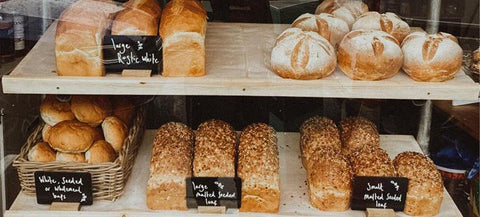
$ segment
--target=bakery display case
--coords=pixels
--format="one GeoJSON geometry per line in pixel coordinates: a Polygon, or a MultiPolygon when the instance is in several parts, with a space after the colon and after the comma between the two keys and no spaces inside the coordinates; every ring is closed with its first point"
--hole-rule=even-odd
{"type": "MultiPolygon", "coordinates": [[[[7,216],[193,216],[446,216],[474,216],[478,206],[466,211],[446,184],[442,163],[437,163],[436,138],[429,143],[431,128],[436,129],[436,112],[432,118],[432,99],[479,103],[480,87],[474,76],[478,74],[478,50],[479,44],[478,1],[458,1],[454,4],[435,0],[424,1],[416,9],[413,2],[344,0],[304,1],[234,1],[220,7],[218,1],[177,0],[168,1],[144,0],[117,1],[81,0],[59,4],[49,0],[39,12],[37,2],[0,1],[0,32],[9,9],[23,15],[43,18],[33,24],[44,28],[32,48],[16,58],[19,64],[10,64],[10,71],[2,77],[3,94],[19,95],[32,94],[41,98],[37,118],[24,142],[16,144],[18,152],[10,155],[10,163],[2,159],[2,169],[11,168],[18,176],[12,184],[2,175],[2,215],[7,216]],[[377,210],[357,209],[358,192],[354,188],[356,177],[407,179],[403,196],[388,196],[387,200],[403,202],[400,209],[376,203],[377,210]],[[39,177],[45,172],[63,173],[63,179],[71,173],[89,174],[91,195],[69,204],[50,201],[44,204],[39,183],[56,184],[39,177]],[[234,179],[236,196],[222,194],[235,199],[233,209],[222,202],[208,204],[208,191],[205,195],[206,206],[188,188],[193,178],[234,179]],[[22,187],[18,193],[4,194],[10,185],[22,187]],[[415,130],[390,130],[392,125],[411,127],[415,130]],[[406,111],[404,103],[425,104],[406,111]],[[420,10],[428,11],[428,15],[421,16],[420,10]],[[130,105],[125,113],[123,103],[130,105]]],[[[362,201],[381,201],[380,196],[365,193],[362,201]]],[[[1,44],[10,42],[0,33],[1,44]]],[[[469,194],[475,202],[475,189],[469,194]]],[[[468,136],[476,133],[459,131],[468,136]]],[[[2,130],[10,127],[2,123],[2,130]]]]}

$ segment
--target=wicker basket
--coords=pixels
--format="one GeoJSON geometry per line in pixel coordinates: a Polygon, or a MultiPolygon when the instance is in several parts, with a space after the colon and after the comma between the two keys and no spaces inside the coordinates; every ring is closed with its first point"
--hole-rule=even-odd
{"type": "Polygon", "coordinates": [[[70,162],[66,163],[58,162],[36,162],[28,161],[27,154],[31,147],[42,140],[42,130],[44,123],[40,124],[29,137],[27,141],[22,148],[20,153],[12,165],[17,168],[19,178],[21,186],[23,192],[31,195],[35,195],[35,190],[34,171],[51,171],[74,172],[90,172],[92,179],[93,197],[97,200],[116,200],[119,196],[123,194],[125,185],[131,172],[139,147],[141,143],[145,128],[145,119],[146,111],[145,106],[141,106],[138,110],[137,115],[127,137],[124,142],[123,148],[114,162],[103,163],[99,164],[78,163],[70,162]]]}

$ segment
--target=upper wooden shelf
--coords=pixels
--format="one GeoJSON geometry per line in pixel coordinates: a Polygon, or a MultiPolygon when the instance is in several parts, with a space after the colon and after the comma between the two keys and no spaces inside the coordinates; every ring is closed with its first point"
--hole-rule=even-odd
{"type": "Polygon", "coordinates": [[[269,69],[270,52],[276,37],[289,25],[279,24],[210,23],[208,25],[206,41],[207,75],[203,77],[193,77],[169,78],[156,75],[148,78],[128,77],[122,77],[118,74],[109,74],[104,77],[60,77],[55,73],[54,40],[56,24],[54,22],[37,44],[11,73],[3,77],[2,85],[4,93],[29,94],[97,94],[148,95],[209,95],[242,96],[284,96],[307,97],[358,98],[403,99],[443,99],[448,100],[455,99],[474,100],[479,98],[480,86],[469,78],[463,71],[459,72],[454,80],[440,83],[434,82],[415,82],[402,72],[392,78],[380,81],[355,81],[348,78],[337,68],[334,74],[324,79],[307,81],[284,79],[276,75],[269,69]]]}

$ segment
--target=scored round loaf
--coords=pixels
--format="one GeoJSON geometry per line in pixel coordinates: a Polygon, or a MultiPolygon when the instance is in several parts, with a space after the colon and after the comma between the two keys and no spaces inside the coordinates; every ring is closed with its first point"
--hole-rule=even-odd
{"type": "Polygon", "coordinates": [[[396,176],[396,172],[391,160],[385,150],[375,146],[363,146],[365,147],[355,150],[352,154],[348,155],[355,175],[360,176],[375,176],[392,177],[396,176]]]}
{"type": "Polygon", "coordinates": [[[56,154],[54,150],[50,147],[48,143],[44,142],[40,142],[36,144],[28,151],[27,157],[29,161],[44,162],[48,162],[55,161],[56,157],[56,154]]]}
{"type": "Polygon", "coordinates": [[[76,118],[71,110],[71,107],[69,102],[62,102],[58,101],[54,95],[47,95],[45,99],[42,102],[40,106],[40,114],[42,118],[43,121],[47,124],[51,126],[53,126],[58,123],[65,120],[72,120],[76,118]]]}
{"type": "Polygon", "coordinates": [[[71,108],[77,120],[88,124],[93,127],[96,127],[101,124],[106,117],[111,115],[112,111],[112,106],[110,101],[107,96],[89,96],[80,95],[76,96],[73,96],[71,102],[71,108]]]}
{"type": "Polygon", "coordinates": [[[111,35],[143,35],[156,36],[158,32],[159,24],[159,19],[161,15],[161,9],[156,0],[128,0],[124,5],[125,9],[120,12],[116,14],[115,18],[112,25],[111,35]]]}
{"type": "Polygon", "coordinates": [[[341,5],[350,11],[355,18],[356,19],[357,19],[364,13],[368,12],[369,9],[367,5],[361,1],[348,1],[341,5]]]}
{"type": "Polygon", "coordinates": [[[114,116],[110,116],[106,118],[105,119],[101,126],[102,126],[103,134],[105,139],[114,149],[118,154],[121,150],[123,146],[125,138],[128,136],[128,127],[118,118],[114,116]]]}
{"type": "Polygon", "coordinates": [[[47,124],[46,123],[42,129],[42,140],[46,142],[47,142],[50,135],[50,132],[51,126],[47,124]]]}
{"type": "Polygon", "coordinates": [[[272,69],[275,73],[284,78],[305,80],[314,79],[319,79],[328,76],[333,73],[336,66],[336,56],[335,51],[331,44],[317,33],[308,31],[305,32],[298,28],[289,28],[282,33],[276,40],[275,44],[271,53],[271,63],[272,69]]]}
{"type": "Polygon", "coordinates": [[[332,147],[332,149],[338,152],[341,152],[342,147],[338,129],[334,122],[330,119],[325,117],[315,116],[310,118],[303,122],[300,128],[300,145],[302,156],[302,162],[304,167],[308,170],[307,163],[313,156],[317,154],[317,150],[322,147],[327,146],[332,147]]]}
{"type": "Polygon", "coordinates": [[[395,157],[393,163],[400,177],[405,177],[409,179],[409,184],[405,204],[404,213],[408,215],[417,216],[434,216],[439,213],[441,204],[442,203],[444,191],[442,177],[432,160],[420,153],[414,152],[402,152],[395,157]]]}
{"type": "Polygon", "coordinates": [[[453,79],[462,66],[463,50],[458,44],[457,40],[453,35],[446,33],[429,34],[420,32],[416,32],[407,36],[402,43],[402,50],[405,55],[403,66],[403,70],[413,79],[417,81],[439,81],[439,82],[453,79]]]}
{"type": "Polygon", "coordinates": [[[326,13],[331,13],[335,10],[339,8],[346,0],[324,0],[318,5],[315,11],[315,14],[326,13]]]}
{"type": "Polygon", "coordinates": [[[390,12],[387,12],[383,14],[373,11],[370,12],[367,12],[361,15],[352,26],[352,30],[358,30],[362,29],[371,30],[378,30],[383,31],[391,35],[396,38],[400,44],[406,36],[410,33],[410,29],[409,25],[395,14],[390,12]]]}
{"type": "Polygon", "coordinates": [[[236,145],[236,134],[234,129],[227,122],[220,120],[209,120],[200,124],[196,131],[194,152],[193,169],[193,175],[203,177],[235,177],[235,167],[236,145]]]}
{"type": "Polygon", "coordinates": [[[316,32],[326,39],[330,42],[332,46],[336,47],[338,44],[349,31],[347,23],[341,19],[336,17],[331,14],[323,13],[316,15],[307,13],[300,16],[292,23],[291,27],[303,29],[301,30],[306,31],[312,31],[316,32]]]}
{"type": "Polygon", "coordinates": [[[95,129],[91,127],[87,124],[76,120],[70,120],[66,121],[63,121],[54,126],[49,130],[50,134],[48,141],[52,148],[56,150],[61,152],[74,153],[84,152],[89,149],[97,137],[97,133],[95,129]]]}
{"type": "Polygon", "coordinates": [[[307,171],[307,179],[309,200],[312,206],[323,211],[344,211],[349,208],[352,191],[352,184],[353,172],[347,158],[340,153],[328,147],[323,147],[318,149],[317,154],[311,159],[310,159],[313,169],[307,171]]]}
{"type": "Polygon", "coordinates": [[[121,120],[128,126],[132,126],[134,117],[135,117],[135,105],[130,101],[128,97],[122,96],[111,96],[110,99],[112,104],[113,112],[113,116],[115,116],[121,120]]]}
{"type": "Polygon", "coordinates": [[[372,30],[356,30],[347,34],[341,42],[338,49],[338,64],[341,70],[350,78],[356,80],[380,80],[392,77],[399,71],[403,63],[403,54],[401,49],[398,44],[397,40],[392,36],[382,31],[372,30]]]}
{"type": "Polygon", "coordinates": [[[364,118],[360,117],[349,117],[341,121],[341,139],[343,143],[343,152],[348,155],[357,149],[363,148],[365,146],[370,146],[379,147],[380,143],[380,137],[376,125],[372,122],[364,118]]]}
{"type": "Polygon", "coordinates": [[[116,153],[112,146],[107,142],[104,140],[97,140],[90,148],[90,149],[85,152],[85,158],[87,162],[93,164],[107,162],[113,162],[116,158],[116,153]]]}
{"type": "Polygon", "coordinates": [[[59,162],[71,162],[84,163],[86,162],[85,155],[82,151],[82,153],[73,153],[57,152],[56,155],[56,161],[59,162]]]}
{"type": "Polygon", "coordinates": [[[356,19],[352,12],[351,12],[345,7],[340,7],[332,12],[333,15],[338,18],[341,19],[347,23],[349,30],[353,27],[352,26],[356,19]]]}

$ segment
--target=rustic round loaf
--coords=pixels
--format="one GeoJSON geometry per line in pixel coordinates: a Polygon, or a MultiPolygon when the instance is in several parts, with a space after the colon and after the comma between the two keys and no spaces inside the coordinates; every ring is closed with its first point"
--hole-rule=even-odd
{"type": "Polygon", "coordinates": [[[326,13],[331,13],[342,5],[346,0],[324,0],[318,5],[315,11],[315,14],[326,13]]]}
{"type": "Polygon", "coordinates": [[[323,13],[316,15],[307,13],[300,16],[292,23],[291,27],[299,28],[305,31],[313,31],[319,33],[323,37],[329,41],[335,48],[338,44],[349,31],[347,23],[341,19],[336,17],[331,14],[323,13]]]}
{"type": "Polygon", "coordinates": [[[409,34],[410,30],[410,26],[396,15],[396,14],[389,12],[382,14],[372,11],[371,12],[367,12],[361,15],[352,26],[352,30],[368,29],[371,30],[380,30],[390,34],[397,39],[398,42],[401,43],[405,37],[409,34]]]}
{"type": "Polygon", "coordinates": [[[85,123],[74,120],[70,120],[68,121],[63,121],[54,126],[50,128],[49,132],[48,141],[52,148],[56,150],[61,152],[74,153],[84,152],[89,149],[97,137],[98,134],[96,130],[85,123]]]}
{"type": "Polygon", "coordinates": [[[307,80],[312,79],[319,79],[330,75],[334,70],[336,66],[336,55],[333,46],[324,38],[315,32],[305,32],[298,28],[289,28],[282,33],[277,39],[271,54],[271,65],[274,72],[284,78],[307,80]]]}
{"type": "Polygon", "coordinates": [[[444,81],[453,79],[455,75],[460,69],[462,65],[463,50],[458,44],[457,40],[454,36],[447,33],[428,34],[423,32],[416,32],[407,36],[402,43],[402,49],[405,56],[403,64],[403,70],[413,79],[417,81],[444,81]]]}
{"type": "Polygon", "coordinates": [[[403,63],[403,54],[401,49],[398,44],[397,40],[392,36],[382,31],[372,30],[355,30],[346,35],[339,45],[338,52],[338,64],[341,70],[350,78],[356,80],[380,80],[392,77],[399,71],[403,63]]]}

